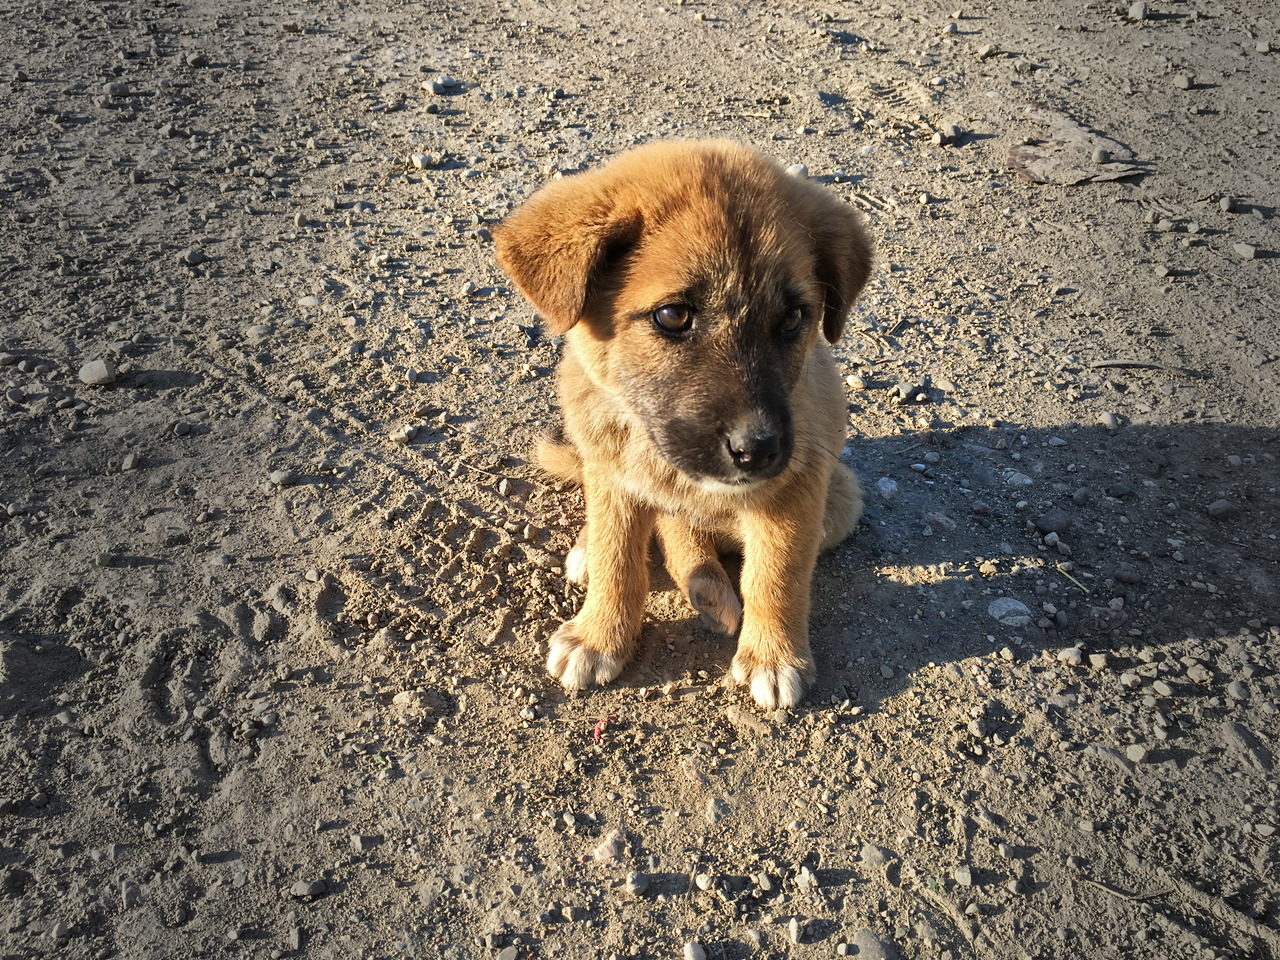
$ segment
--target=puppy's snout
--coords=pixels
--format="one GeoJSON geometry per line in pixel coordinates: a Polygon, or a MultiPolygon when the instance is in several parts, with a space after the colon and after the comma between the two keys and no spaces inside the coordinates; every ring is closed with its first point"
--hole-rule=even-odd
{"type": "Polygon", "coordinates": [[[756,424],[742,426],[729,432],[726,438],[726,445],[734,465],[742,471],[754,473],[765,471],[777,462],[782,448],[781,439],[777,430],[756,424]]]}

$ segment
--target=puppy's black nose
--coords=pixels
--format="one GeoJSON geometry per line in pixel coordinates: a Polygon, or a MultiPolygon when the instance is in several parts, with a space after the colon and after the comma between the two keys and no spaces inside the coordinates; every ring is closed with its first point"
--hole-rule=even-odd
{"type": "Polygon", "coordinates": [[[752,427],[738,429],[730,432],[726,439],[726,445],[735,466],[744,471],[751,472],[762,471],[773,465],[779,456],[781,445],[778,433],[774,430],[752,427]]]}

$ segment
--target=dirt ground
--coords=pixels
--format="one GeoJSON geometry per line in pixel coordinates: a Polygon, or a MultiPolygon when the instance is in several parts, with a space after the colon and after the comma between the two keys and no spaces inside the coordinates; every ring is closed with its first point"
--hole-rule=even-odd
{"type": "Polygon", "coordinates": [[[1003,0],[977,5],[496,2],[70,2],[2,5],[0,405],[0,957],[467,957],[1260,958],[1280,956],[1280,846],[1274,747],[1280,740],[1279,363],[1280,14],[1268,3],[1003,0]],[[582,516],[579,494],[541,478],[526,460],[533,438],[556,420],[552,375],[558,349],[494,267],[488,228],[541,183],[658,137],[726,136],[755,144],[861,208],[878,245],[878,268],[837,354],[849,387],[849,459],[868,489],[868,514],[853,538],[822,558],[813,591],[818,683],[798,710],[765,716],[724,679],[734,645],[703,630],[669,583],[657,583],[638,661],[608,688],[569,698],[543,673],[545,639],[581,600],[559,569],[582,516]]]}

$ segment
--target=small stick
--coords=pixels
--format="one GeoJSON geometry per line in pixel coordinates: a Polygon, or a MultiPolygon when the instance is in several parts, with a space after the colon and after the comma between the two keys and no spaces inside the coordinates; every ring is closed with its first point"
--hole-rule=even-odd
{"type": "Polygon", "coordinates": [[[1141,903],[1167,896],[1174,892],[1172,888],[1147,894],[1132,894],[1104,882],[1082,875],[1076,875],[1075,879],[1088,884],[1107,893],[1132,902],[1141,903]]]}
{"type": "Polygon", "coordinates": [[[1061,564],[1059,564],[1054,567],[1058,572],[1068,579],[1084,593],[1087,595],[1089,592],[1078,580],[1070,575],[1067,571],[1063,569],[1061,564]]]}

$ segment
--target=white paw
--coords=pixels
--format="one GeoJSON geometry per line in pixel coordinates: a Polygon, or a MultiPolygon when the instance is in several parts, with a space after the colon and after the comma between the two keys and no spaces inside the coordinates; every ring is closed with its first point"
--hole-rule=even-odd
{"type": "Polygon", "coordinates": [[[721,573],[708,573],[699,571],[690,578],[688,586],[688,595],[691,605],[700,615],[703,622],[708,628],[730,636],[736,633],[741,619],[742,611],[741,603],[726,577],[721,573]]]}
{"type": "Polygon", "coordinates": [[[799,703],[807,690],[807,677],[813,668],[808,664],[798,666],[779,662],[761,662],[740,652],[735,656],[732,666],[733,679],[739,684],[748,687],[755,702],[764,710],[793,707],[799,703]]]}
{"type": "Polygon", "coordinates": [[[587,559],[587,549],[580,543],[574,546],[566,556],[564,564],[566,580],[585,587],[588,578],[587,559]]]}
{"type": "Polygon", "coordinates": [[[617,677],[625,665],[625,658],[610,655],[585,644],[575,621],[570,621],[561,625],[550,640],[547,664],[548,672],[568,690],[580,690],[592,686],[605,684],[617,677]]]}

